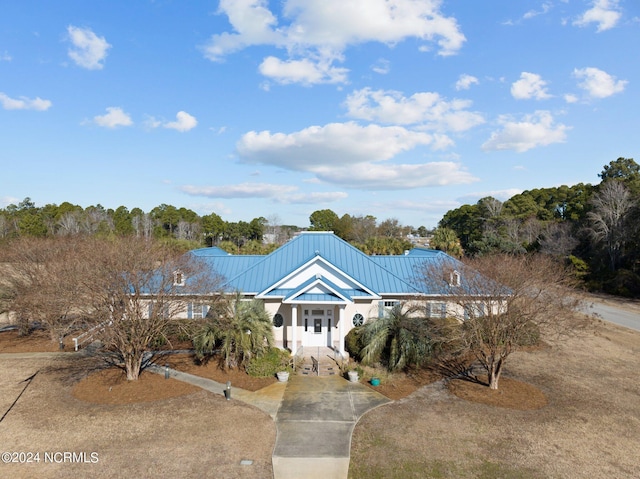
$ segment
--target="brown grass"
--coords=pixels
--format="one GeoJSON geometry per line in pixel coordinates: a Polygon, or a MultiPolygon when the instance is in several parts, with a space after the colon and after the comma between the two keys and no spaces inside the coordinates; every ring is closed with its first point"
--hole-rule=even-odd
{"type": "Polygon", "coordinates": [[[509,361],[500,383],[503,393],[489,391],[487,387],[452,380],[449,390],[443,382],[435,382],[396,402],[373,410],[362,418],[355,429],[352,442],[350,478],[361,478],[551,478],[639,478],[640,472],[640,384],[636,376],[640,362],[640,333],[602,322],[594,334],[571,339],[557,346],[536,351],[516,353],[509,361]],[[540,408],[523,408],[522,402],[530,399],[516,395],[513,409],[480,403],[481,398],[505,396],[514,382],[521,394],[523,382],[532,387],[530,394],[543,393],[548,403],[540,408]],[[461,398],[473,394],[473,402],[461,398]]]}
{"type": "MultiPolygon", "coordinates": [[[[352,443],[350,477],[357,478],[581,478],[640,478],[640,383],[636,377],[640,362],[640,334],[602,322],[596,332],[555,346],[516,353],[507,364],[497,392],[477,384],[455,380],[447,384],[429,375],[417,374],[385,376],[377,390],[398,400],[364,415],[356,427],[352,443]]],[[[41,452],[40,464],[0,464],[0,477],[25,478],[36,477],[272,477],[271,453],[275,440],[275,426],[267,415],[251,407],[151,373],[144,373],[138,383],[128,383],[114,370],[104,372],[102,363],[76,356],[53,359],[18,359],[7,356],[0,357],[0,415],[9,410],[0,426],[0,451],[41,452]],[[43,453],[64,451],[98,453],[98,463],[43,463],[43,453]],[[38,372],[11,411],[10,406],[26,385],[23,380],[38,372]],[[255,461],[249,466],[239,465],[242,458],[255,461]]],[[[262,387],[236,371],[222,373],[213,362],[204,367],[194,365],[188,355],[167,357],[172,367],[248,389],[262,387]]],[[[30,349],[22,338],[12,346],[5,344],[12,333],[0,333],[0,352],[30,349]]],[[[57,349],[44,339],[36,337],[31,348],[57,349]]]]}
{"type": "Polygon", "coordinates": [[[195,477],[272,478],[271,454],[275,441],[275,425],[269,416],[254,408],[237,401],[227,401],[222,397],[197,389],[183,390],[181,396],[147,401],[150,397],[141,395],[151,384],[156,392],[176,391],[175,384],[159,375],[143,374],[141,382],[134,385],[114,379],[110,372],[93,374],[94,378],[78,382],[84,361],[84,375],[98,367],[90,361],[79,358],[49,359],[15,359],[0,357],[0,410],[3,415],[25,387],[24,379],[40,371],[0,424],[0,452],[40,452],[40,463],[20,464],[0,464],[0,478],[74,478],[83,477],[104,478],[127,477],[181,478],[195,477]],[[144,401],[133,404],[98,404],[77,399],[74,384],[80,388],[96,386],[90,397],[103,396],[109,403],[109,394],[120,395],[128,388],[129,400],[144,401]],[[58,463],[44,462],[44,453],[65,452],[85,453],[90,462],[90,453],[97,453],[98,463],[58,463]],[[243,459],[253,460],[252,465],[240,465],[243,459]],[[112,393],[103,387],[112,382],[112,393]]]}

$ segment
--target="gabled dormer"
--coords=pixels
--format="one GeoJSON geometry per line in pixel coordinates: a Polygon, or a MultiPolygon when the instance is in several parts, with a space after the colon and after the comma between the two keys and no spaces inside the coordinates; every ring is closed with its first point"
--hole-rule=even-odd
{"type": "Polygon", "coordinates": [[[379,294],[361,283],[348,274],[332,264],[317,253],[314,257],[293,271],[258,293],[257,298],[276,297],[283,298],[284,302],[302,301],[304,296],[308,300],[314,295],[323,295],[326,300],[333,298],[338,302],[352,302],[354,298],[380,299],[379,294]]]}

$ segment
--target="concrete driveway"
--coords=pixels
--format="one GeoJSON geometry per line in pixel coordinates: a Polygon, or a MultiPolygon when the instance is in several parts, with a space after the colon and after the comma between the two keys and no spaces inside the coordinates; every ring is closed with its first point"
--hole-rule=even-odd
{"type": "Polygon", "coordinates": [[[367,411],[390,401],[389,399],[360,383],[351,383],[339,376],[319,377],[292,376],[286,388],[280,407],[276,416],[277,438],[273,455],[274,479],[305,478],[312,479],[347,478],[348,472],[351,436],[358,419],[367,411]]]}

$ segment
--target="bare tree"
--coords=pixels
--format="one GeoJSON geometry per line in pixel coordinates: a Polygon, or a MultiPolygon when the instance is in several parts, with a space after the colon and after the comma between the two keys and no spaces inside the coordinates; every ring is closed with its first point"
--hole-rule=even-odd
{"type": "Polygon", "coordinates": [[[547,225],[541,234],[540,246],[543,253],[549,254],[560,257],[566,257],[575,249],[579,242],[571,233],[571,225],[566,222],[552,222],[547,225]]]}
{"type": "Polygon", "coordinates": [[[141,215],[136,215],[132,217],[132,225],[136,233],[136,237],[149,238],[152,236],[154,225],[154,221],[148,213],[145,213],[141,215]]]}
{"type": "Polygon", "coordinates": [[[10,223],[5,216],[5,215],[0,214],[0,238],[4,238],[9,235],[10,229],[10,223]]]}
{"type": "Polygon", "coordinates": [[[24,237],[15,240],[9,246],[3,275],[11,294],[10,308],[20,320],[23,333],[28,331],[29,324],[37,323],[43,326],[49,331],[52,341],[59,342],[62,348],[64,337],[73,330],[80,316],[77,304],[83,300],[77,279],[83,272],[84,266],[77,261],[78,241],[71,238],[51,238],[43,239],[24,237]]]}
{"type": "Polygon", "coordinates": [[[57,233],[62,236],[73,235],[78,235],[81,229],[80,218],[81,214],[77,212],[73,211],[68,211],[62,216],[58,222],[58,226],[57,233]]]}
{"type": "MultiPolygon", "coordinates": [[[[446,341],[452,358],[472,355],[487,373],[489,388],[498,389],[499,379],[508,358],[523,345],[535,343],[540,337],[549,340],[562,337],[576,330],[579,323],[574,312],[580,303],[577,292],[572,289],[574,282],[573,276],[565,267],[546,255],[530,256],[497,255],[479,257],[459,266],[449,274],[443,273],[450,300],[456,306],[448,308],[447,315],[458,320],[440,331],[441,341],[446,341]]],[[[434,277],[434,270],[428,272],[423,277],[434,277]]]]}
{"type": "Polygon", "coordinates": [[[188,301],[214,301],[218,296],[219,279],[192,255],[179,254],[165,245],[152,241],[126,237],[113,241],[94,239],[86,242],[82,253],[86,263],[91,265],[91,271],[83,279],[83,288],[88,299],[84,306],[101,332],[99,336],[105,349],[112,354],[116,361],[125,371],[128,380],[136,380],[142,370],[151,359],[150,346],[153,340],[166,336],[171,325],[179,314],[186,311],[188,301]]]}
{"type": "Polygon", "coordinates": [[[609,257],[609,265],[611,270],[615,272],[627,238],[627,217],[634,204],[633,200],[628,190],[621,181],[609,180],[602,185],[591,201],[594,209],[586,214],[591,225],[589,232],[594,239],[604,245],[609,257]]]}

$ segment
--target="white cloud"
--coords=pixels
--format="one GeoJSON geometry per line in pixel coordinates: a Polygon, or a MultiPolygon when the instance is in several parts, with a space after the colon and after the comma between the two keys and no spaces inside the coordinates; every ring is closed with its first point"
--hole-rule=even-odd
{"type": "Polygon", "coordinates": [[[176,121],[172,122],[167,122],[163,124],[163,128],[174,129],[181,132],[185,132],[190,130],[196,127],[198,123],[196,118],[184,111],[179,111],[176,115],[176,121]]]}
{"type": "Polygon", "coordinates": [[[308,84],[319,82],[345,82],[347,70],[331,67],[335,62],[344,60],[343,54],[348,46],[371,42],[378,42],[392,45],[403,41],[408,38],[417,38],[430,44],[437,43],[439,55],[445,56],[457,53],[466,40],[454,18],[444,16],[439,9],[443,0],[349,0],[283,0],[282,19],[278,19],[269,9],[268,0],[221,0],[218,13],[226,15],[233,29],[233,33],[225,32],[213,35],[203,47],[205,57],[213,61],[221,61],[227,55],[250,46],[265,45],[286,49],[289,59],[276,61],[274,57],[266,58],[261,67],[261,73],[270,74],[284,84],[299,81],[308,84]]]}
{"type": "Polygon", "coordinates": [[[551,113],[547,111],[538,111],[533,114],[525,116],[522,121],[518,122],[505,117],[499,120],[502,125],[502,129],[492,133],[490,138],[482,146],[482,150],[514,150],[518,152],[524,152],[533,148],[541,146],[546,146],[551,144],[564,142],[566,138],[566,131],[571,128],[561,124],[555,124],[551,113]]]}
{"type": "Polygon", "coordinates": [[[133,124],[130,116],[126,113],[119,107],[106,107],[107,113],[104,115],[95,116],[92,121],[99,126],[113,129],[122,126],[129,126],[133,124]]]}
{"type": "Polygon", "coordinates": [[[533,9],[528,11],[523,15],[523,19],[530,19],[535,17],[539,15],[542,15],[548,13],[552,6],[550,3],[546,2],[541,5],[541,10],[533,10],[533,9]]]}
{"type": "Polygon", "coordinates": [[[600,32],[613,28],[621,18],[621,12],[619,11],[618,0],[594,0],[592,3],[592,8],[586,11],[578,18],[573,23],[575,26],[585,27],[592,23],[597,23],[597,31],[600,32]]]}
{"type": "Polygon", "coordinates": [[[277,30],[277,20],[268,8],[268,0],[220,0],[219,8],[217,13],[227,15],[229,21],[237,33],[228,33],[216,34],[212,36],[208,44],[203,47],[205,57],[213,61],[220,61],[228,54],[253,45],[269,44],[279,46],[284,46],[285,42],[284,36],[277,30]]]}
{"type": "Polygon", "coordinates": [[[72,26],[67,26],[68,40],[72,43],[72,47],[68,49],[68,55],[78,66],[92,70],[102,69],[108,50],[111,46],[104,37],[98,37],[91,29],[72,26]]]}
{"type": "Polygon", "coordinates": [[[263,60],[259,68],[261,74],[281,84],[300,83],[304,85],[309,85],[323,83],[342,83],[346,82],[348,69],[335,67],[325,61],[321,61],[316,63],[307,58],[300,60],[291,60],[283,61],[273,56],[269,56],[263,60]]]}
{"type": "Polygon", "coordinates": [[[330,192],[311,192],[299,193],[299,189],[297,186],[277,184],[259,183],[241,183],[241,184],[217,186],[198,186],[186,185],[179,188],[184,193],[194,196],[202,196],[216,198],[236,199],[257,198],[271,199],[273,202],[283,204],[313,204],[334,202],[348,197],[347,193],[338,191],[330,192]]]}
{"type": "Polygon", "coordinates": [[[11,98],[4,93],[0,92],[0,102],[5,110],[29,110],[46,111],[52,106],[52,102],[48,100],[44,100],[39,97],[32,99],[25,97],[21,97],[18,99],[11,98]]]}
{"type": "Polygon", "coordinates": [[[259,183],[240,183],[242,184],[217,186],[197,186],[187,185],[180,187],[180,190],[188,194],[196,196],[203,196],[215,198],[268,198],[275,197],[281,194],[290,193],[299,189],[295,186],[275,184],[259,183]]]}
{"type": "Polygon", "coordinates": [[[413,149],[418,146],[429,146],[433,149],[451,144],[435,135],[409,130],[399,126],[385,127],[374,125],[363,126],[350,122],[310,127],[291,134],[264,132],[250,132],[244,135],[238,143],[237,150],[241,161],[245,163],[260,163],[279,167],[294,171],[312,172],[320,181],[361,189],[398,189],[466,183],[476,180],[456,162],[436,162],[420,164],[399,164],[383,163],[402,153],[413,149]]]}
{"type": "MultiPolygon", "coordinates": [[[[161,127],[172,129],[182,132],[188,131],[196,127],[198,123],[196,118],[184,111],[179,111],[176,115],[176,121],[171,122],[159,120],[153,116],[148,115],[144,121],[144,126],[149,129],[153,129],[161,127]]],[[[219,134],[224,131],[224,126],[218,130],[210,129],[213,131],[218,131],[219,134]]]]}
{"type": "Polygon", "coordinates": [[[547,91],[547,82],[543,80],[540,75],[527,72],[522,72],[519,80],[513,83],[511,87],[511,93],[514,98],[519,99],[529,99],[534,98],[538,100],[551,98],[551,95],[547,91]]]}
{"type": "Polygon", "coordinates": [[[320,192],[302,193],[278,196],[275,200],[279,203],[286,204],[319,204],[335,202],[347,198],[348,194],[344,192],[335,191],[337,192],[320,192]]]}
{"type": "Polygon", "coordinates": [[[350,164],[387,160],[403,152],[414,148],[434,143],[434,137],[428,133],[411,131],[399,126],[385,127],[375,125],[361,126],[353,122],[346,123],[333,123],[322,126],[312,126],[291,134],[252,131],[243,135],[236,147],[241,160],[246,163],[259,163],[282,167],[296,171],[316,171],[324,166],[339,167],[350,164]]]}
{"type": "Polygon", "coordinates": [[[484,122],[483,115],[467,110],[473,103],[469,100],[455,99],[448,101],[435,92],[424,92],[416,93],[407,98],[397,91],[373,90],[369,88],[353,91],[345,101],[349,116],[354,118],[391,124],[410,125],[419,125],[432,130],[460,132],[467,130],[484,122]]]}
{"type": "Polygon", "coordinates": [[[0,207],[4,208],[11,204],[16,205],[18,205],[21,200],[19,198],[8,196],[1,196],[0,199],[0,207]]]}
{"type": "Polygon", "coordinates": [[[431,162],[422,164],[390,164],[370,163],[359,165],[352,165],[342,168],[325,167],[317,169],[316,174],[323,181],[361,189],[396,190],[463,184],[467,184],[478,180],[475,177],[462,168],[460,164],[452,162],[431,162]]]}
{"type": "Polygon", "coordinates": [[[390,61],[383,58],[379,58],[376,62],[371,68],[374,72],[382,75],[387,74],[391,71],[390,65],[390,61]]]}
{"type": "Polygon", "coordinates": [[[157,128],[161,126],[162,126],[162,122],[154,117],[149,115],[147,115],[143,123],[146,128],[151,129],[157,128]]]}
{"type": "Polygon", "coordinates": [[[578,98],[576,95],[570,94],[566,94],[565,93],[564,98],[567,103],[574,103],[578,102],[578,98]]]}
{"type": "Polygon", "coordinates": [[[12,56],[6,51],[0,53],[0,61],[8,61],[6,62],[12,61],[12,56]]]}
{"type": "Polygon", "coordinates": [[[589,67],[580,69],[574,69],[573,76],[582,81],[578,82],[579,87],[586,91],[589,96],[593,98],[605,98],[620,92],[624,91],[625,86],[628,82],[625,80],[618,80],[613,76],[595,67],[589,67]]]}
{"type": "Polygon", "coordinates": [[[479,80],[475,77],[471,75],[467,74],[462,74],[459,78],[455,85],[456,90],[468,90],[472,84],[479,84],[479,80]]]}

